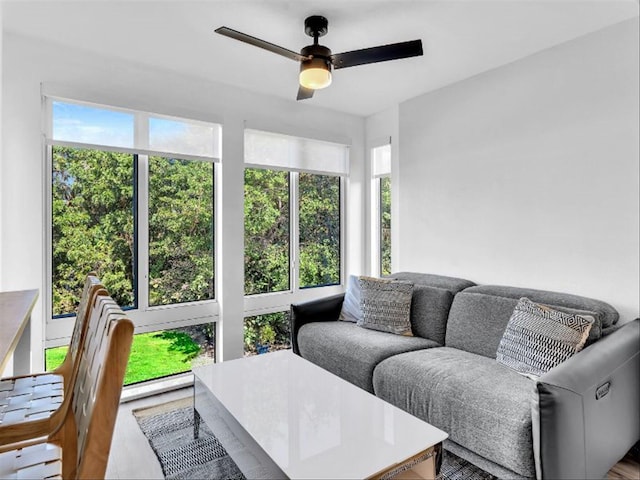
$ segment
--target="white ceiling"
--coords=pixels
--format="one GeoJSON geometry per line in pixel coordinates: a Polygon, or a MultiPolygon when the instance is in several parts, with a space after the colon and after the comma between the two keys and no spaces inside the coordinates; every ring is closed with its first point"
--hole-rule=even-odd
{"type": "Polygon", "coordinates": [[[423,40],[424,56],[338,70],[330,87],[317,93],[306,103],[364,116],[383,110],[404,100],[505,64],[552,46],[638,15],[638,0],[513,0],[331,1],[211,0],[207,1],[173,0],[83,0],[71,1],[49,0],[3,0],[4,29],[100,54],[172,70],[296,101],[298,66],[296,62],[214,33],[214,28],[224,25],[296,51],[313,41],[304,33],[304,18],[318,13],[329,19],[329,33],[320,41],[335,53],[419,38],[423,40]]]}

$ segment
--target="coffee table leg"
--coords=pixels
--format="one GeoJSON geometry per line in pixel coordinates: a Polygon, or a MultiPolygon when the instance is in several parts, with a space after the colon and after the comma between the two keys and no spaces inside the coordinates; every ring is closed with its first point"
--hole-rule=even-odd
{"type": "Polygon", "coordinates": [[[194,439],[198,439],[199,437],[199,432],[201,419],[200,415],[196,409],[195,406],[193,410],[194,420],[194,439]]]}
{"type": "Polygon", "coordinates": [[[411,470],[419,479],[431,479],[440,480],[441,478],[440,471],[442,463],[442,444],[437,444],[432,447],[432,455],[424,461],[415,465],[411,470]]]}
{"type": "Polygon", "coordinates": [[[382,480],[441,480],[440,470],[442,459],[442,444],[436,444],[425,451],[409,459],[401,465],[396,466],[372,476],[369,480],[373,479],[382,480]]]}

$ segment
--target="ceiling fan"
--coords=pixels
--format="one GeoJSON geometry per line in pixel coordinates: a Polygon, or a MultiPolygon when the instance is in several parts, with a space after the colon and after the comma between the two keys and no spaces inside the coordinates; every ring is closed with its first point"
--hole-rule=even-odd
{"type": "Polygon", "coordinates": [[[314,44],[303,47],[299,53],[224,26],[216,29],[216,33],[247,43],[300,62],[299,88],[296,100],[301,100],[311,98],[315,90],[324,88],[330,85],[332,80],[332,68],[337,69],[423,55],[422,40],[415,40],[350,51],[333,55],[330,49],[318,43],[318,38],[324,36],[328,30],[328,21],[325,17],[315,15],[305,19],[305,33],[314,38],[314,44]]]}

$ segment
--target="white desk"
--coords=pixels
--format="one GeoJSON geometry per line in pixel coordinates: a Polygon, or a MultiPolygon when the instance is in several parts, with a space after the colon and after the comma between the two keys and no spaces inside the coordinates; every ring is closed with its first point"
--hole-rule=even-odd
{"type": "MultiPolygon", "coordinates": [[[[419,478],[433,478],[439,469],[442,452],[442,442],[449,436],[440,430],[288,351],[280,351],[262,355],[194,368],[195,382],[194,407],[205,422],[213,408],[224,411],[228,419],[227,424],[242,443],[273,462],[274,475],[298,479],[307,478],[339,479],[380,477],[397,474],[411,464],[413,474],[419,478]]],[[[214,432],[216,426],[207,422],[214,432]]]]}
{"type": "Polygon", "coordinates": [[[30,324],[31,313],[38,297],[38,290],[24,290],[26,291],[0,292],[0,375],[1,377],[7,365],[13,354],[14,360],[13,375],[21,375],[30,373],[31,365],[30,324]]]}

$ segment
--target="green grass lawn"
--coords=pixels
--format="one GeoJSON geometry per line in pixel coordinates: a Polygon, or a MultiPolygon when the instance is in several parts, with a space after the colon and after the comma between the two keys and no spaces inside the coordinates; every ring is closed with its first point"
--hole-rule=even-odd
{"type": "MultiPolygon", "coordinates": [[[[131,352],[124,383],[126,385],[151,379],[183,372],[191,370],[191,360],[199,354],[200,348],[187,334],[175,331],[161,331],[134,335],[131,352]]],[[[51,370],[62,364],[68,347],[49,348],[45,352],[47,370],[51,370]]]]}

